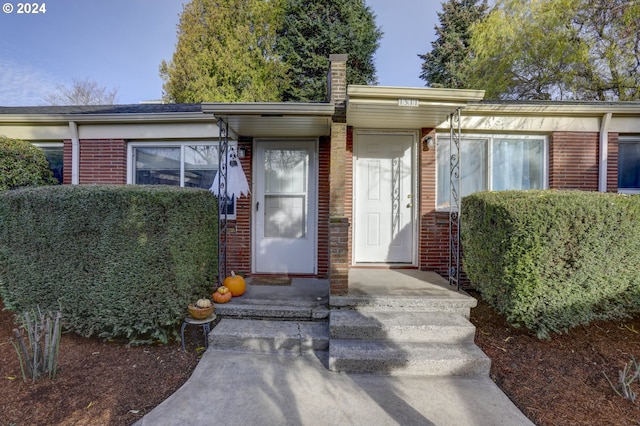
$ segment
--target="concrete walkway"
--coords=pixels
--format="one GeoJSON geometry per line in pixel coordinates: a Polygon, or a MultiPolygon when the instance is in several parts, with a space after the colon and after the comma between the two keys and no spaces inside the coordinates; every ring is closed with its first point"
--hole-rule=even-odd
{"type": "Polygon", "coordinates": [[[180,389],[143,418],[137,425],[311,425],[315,426],[330,425],[442,425],[461,426],[534,425],[513,404],[488,377],[463,378],[411,376],[395,377],[366,374],[341,374],[330,372],[321,359],[313,355],[296,356],[220,351],[208,349],[190,379],[180,389]]]}
{"type": "MultiPolygon", "coordinates": [[[[460,426],[533,425],[486,375],[466,377],[456,376],[400,376],[336,373],[328,370],[328,351],[279,353],[258,353],[253,351],[221,349],[211,344],[190,378],[182,387],[143,418],[135,425],[311,425],[315,426],[332,425],[450,425],[460,426]]],[[[350,296],[329,299],[327,280],[295,279],[293,285],[288,287],[249,286],[245,295],[226,306],[229,315],[239,309],[260,310],[260,303],[273,306],[274,310],[269,316],[279,316],[286,313],[278,306],[287,300],[297,305],[313,306],[310,312],[319,313],[328,303],[334,306],[372,299],[384,298],[402,306],[411,296],[428,294],[430,298],[469,298],[464,294],[452,291],[446,280],[435,274],[418,271],[368,270],[351,269],[350,274],[350,296]]]]}

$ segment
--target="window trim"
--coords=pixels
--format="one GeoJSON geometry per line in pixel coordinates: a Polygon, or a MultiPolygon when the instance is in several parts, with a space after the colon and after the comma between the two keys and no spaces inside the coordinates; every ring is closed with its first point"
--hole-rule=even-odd
{"type": "MultiPolygon", "coordinates": [[[[193,140],[167,141],[158,140],[154,141],[128,141],[127,146],[127,184],[134,185],[134,180],[135,170],[133,158],[133,152],[134,148],[180,148],[180,177],[179,186],[184,188],[185,156],[185,149],[189,146],[219,146],[221,142],[213,140],[201,140],[195,139],[193,140]]],[[[232,214],[228,214],[226,220],[236,220],[237,214],[237,200],[232,214]]],[[[228,146],[233,147],[237,149],[237,141],[229,141],[228,146]]],[[[222,215],[219,217],[222,219],[222,215]]]]}
{"type": "MultiPolygon", "coordinates": [[[[622,143],[635,143],[640,144],[640,135],[632,134],[627,135],[620,135],[618,138],[618,146],[622,143]]],[[[621,188],[616,184],[617,188],[617,192],[623,194],[640,194],[640,188],[621,188]]],[[[620,159],[618,156],[617,165],[617,173],[618,175],[617,178],[619,182],[620,166],[620,159]]]]}
{"type": "Polygon", "coordinates": [[[62,168],[62,175],[59,184],[63,184],[64,178],[64,142],[58,141],[39,141],[35,142],[31,142],[32,145],[40,149],[47,148],[61,148],[63,157],[62,168]]]}
{"type": "MultiPolygon", "coordinates": [[[[543,189],[549,189],[549,136],[545,134],[529,134],[473,133],[463,133],[459,136],[461,140],[487,140],[487,165],[486,169],[487,191],[492,191],[493,179],[493,149],[494,139],[530,139],[543,141],[543,152],[542,156],[543,168],[542,173],[543,189]]],[[[438,198],[439,182],[438,178],[439,172],[439,165],[437,159],[437,151],[436,151],[435,176],[436,180],[434,202],[436,212],[451,212],[453,207],[438,205],[438,198]]],[[[440,138],[450,140],[450,133],[437,132],[436,135],[436,149],[440,138]]]]}

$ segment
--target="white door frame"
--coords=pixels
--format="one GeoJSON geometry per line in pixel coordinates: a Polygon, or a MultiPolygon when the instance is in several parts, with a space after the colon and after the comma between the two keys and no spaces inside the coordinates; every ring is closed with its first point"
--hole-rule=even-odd
{"type": "Polygon", "coordinates": [[[318,269],[318,197],[319,163],[318,159],[319,151],[319,142],[317,138],[298,138],[294,139],[280,138],[262,138],[253,140],[252,173],[252,207],[251,222],[251,250],[252,254],[251,265],[251,273],[286,273],[291,271],[263,270],[258,269],[259,243],[258,232],[259,232],[258,215],[262,213],[263,205],[256,211],[256,203],[261,202],[264,197],[264,190],[260,194],[257,180],[263,178],[257,174],[259,169],[258,162],[259,157],[258,152],[261,146],[271,145],[285,148],[289,145],[294,146],[301,144],[309,144],[312,148],[312,155],[309,161],[309,170],[307,194],[308,198],[307,221],[308,225],[310,242],[313,246],[312,255],[313,268],[303,272],[290,272],[295,273],[315,275],[318,269]]]}
{"type": "MultiPolygon", "coordinates": [[[[354,132],[352,168],[353,172],[352,217],[354,221],[357,216],[356,190],[356,179],[357,145],[362,138],[368,135],[395,135],[412,136],[413,140],[411,146],[411,157],[410,161],[411,165],[412,206],[411,210],[412,220],[412,232],[414,237],[412,247],[411,263],[403,263],[399,265],[414,266],[417,266],[419,252],[418,248],[420,243],[419,232],[419,207],[421,196],[419,192],[419,164],[418,160],[419,138],[419,132],[411,130],[396,130],[356,129],[354,132]]],[[[355,226],[352,223],[353,239],[352,237],[353,246],[352,265],[371,265],[371,263],[357,262],[357,238],[355,226]]],[[[389,263],[392,265],[398,265],[395,263],[389,263]]],[[[388,263],[379,263],[385,265],[388,263]]]]}

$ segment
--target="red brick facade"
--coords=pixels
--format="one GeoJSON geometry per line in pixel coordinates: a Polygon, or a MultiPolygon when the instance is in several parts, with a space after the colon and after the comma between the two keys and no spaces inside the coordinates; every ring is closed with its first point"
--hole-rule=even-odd
{"type": "MultiPolygon", "coordinates": [[[[232,270],[245,276],[250,275],[251,267],[252,240],[251,235],[252,207],[253,203],[251,194],[236,199],[236,220],[228,220],[227,227],[228,238],[227,247],[227,272],[232,270]]],[[[251,139],[241,138],[238,142],[238,149],[245,149],[245,156],[241,161],[242,167],[248,182],[252,182],[252,172],[253,146],[251,139]]]]}
{"type": "MultiPolygon", "coordinates": [[[[420,192],[419,223],[419,268],[425,270],[432,270],[445,275],[448,268],[449,240],[448,234],[449,214],[436,211],[436,149],[425,150],[421,147],[418,154],[420,171],[418,175],[420,192]]],[[[435,138],[435,129],[421,129],[420,138],[430,135],[435,138]]]]}
{"type": "MultiPolygon", "coordinates": [[[[79,184],[126,184],[127,154],[127,145],[125,141],[121,139],[104,139],[86,140],[80,140],[79,157],[79,184]]],[[[63,184],[72,184],[72,169],[71,165],[72,149],[72,144],[70,140],[64,140],[64,159],[63,184]]]]}
{"type": "Polygon", "coordinates": [[[330,184],[329,180],[330,168],[331,139],[327,137],[322,137],[319,142],[318,165],[318,224],[317,273],[318,277],[327,278],[329,273],[330,254],[329,233],[329,218],[330,184]]]}
{"type": "Polygon", "coordinates": [[[599,175],[599,132],[563,132],[550,135],[549,140],[549,189],[575,189],[589,191],[597,191],[599,175]]]}

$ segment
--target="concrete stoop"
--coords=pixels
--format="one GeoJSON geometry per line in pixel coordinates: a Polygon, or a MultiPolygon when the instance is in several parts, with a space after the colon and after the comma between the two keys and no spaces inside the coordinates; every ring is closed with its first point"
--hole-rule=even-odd
{"type": "Polygon", "coordinates": [[[451,300],[427,298],[382,298],[378,301],[371,298],[332,298],[331,303],[334,308],[330,314],[329,368],[333,371],[347,373],[371,373],[391,375],[466,376],[489,375],[491,361],[474,343],[475,326],[468,321],[470,309],[478,302],[469,296],[456,294],[451,300]]]}
{"type": "Polygon", "coordinates": [[[209,348],[215,350],[230,350],[235,351],[299,355],[321,351],[327,351],[329,346],[328,321],[304,321],[257,319],[247,319],[223,318],[213,329],[209,335],[209,348]]]}
{"type": "Polygon", "coordinates": [[[216,314],[224,318],[256,318],[267,319],[290,320],[301,320],[310,321],[327,319],[329,315],[329,310],[326,305],[316,303],[290,302],[286,304],[272,303],[266,303],[263,301],[247,300],[243,301],[216,305],[216,314]]]}
{"type": "Polygon", "coordinates": [[[460,376],[476,376],[489,374],[490,362],[484,353],[473,343],[457,344],[388,341],[376,340],[351,340],[331,339],[329,354],[329,369],[336,372],[349,373],[370,373],[390,375],[460,376]]]}
{"type": "Polygon", "coordinates": [[[437,312],[448,312],[461,315],[465,318],[469,319],[470,315],[470,309],[477,306],[477,300],[463,293],[458,293],[450,290],[450,294],[446,296],[431,296],[427,297],[405,296],[379,296],[371,295],[361,296],[357,295],[337,296],[331,296],[330,301],[331,308],[338,308],[357,309],[361,311],[391,311],[395,312],[404,311],[437,312]]]}
{"type": "Polygon", "coordinates": [[[320,297],[313,301],[289,300],[285,303],[261,298],[232,299],[232,303],[216,305],[216,313],[221,319],[209,335],[209,350],[295,355],[316,354],[331,371],[343,373],[370,373],[396,376],[407,375],[452,376],[485,376],[489,374],[490,360],[474,343],[475,327],[469,320],[470,311],[478,301],[462,292],[438,289],[427,296],[401,295],[389,296],[359,295],[320,297]]]}

